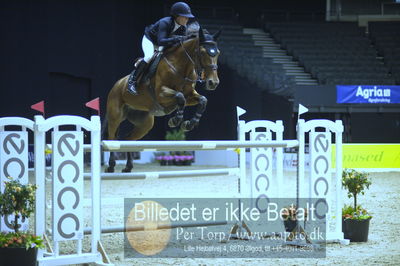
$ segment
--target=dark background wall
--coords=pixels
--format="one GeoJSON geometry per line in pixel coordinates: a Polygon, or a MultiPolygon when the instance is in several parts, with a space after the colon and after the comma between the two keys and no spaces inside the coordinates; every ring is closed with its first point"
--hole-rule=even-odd
{"type": "MultiPolygon", "coordinates": [[[[116,81],[130,72],[135,58],[142,56],[141,43],[144,27],[154,22],[164,15],[174,1],[152,0],[141,1],[123,0],[114,1],[108,0],[47,0],[6,0],[0,2],[0,116],[20,116],[32,119],[37,112],[30,109],[30,105],[45,99],[47,117],[64,114],[87,116],[95,113],[84,106],[85,102],[100,96],[103,117],[108,92],[116,81]]],[[[236,108],[237,104],[248,111],[242,118],[248,120],[258,119],[283,120],[287,129],[285,133],[287,138],[295,138],[294,128],[297,114],[293,111],[294,103],[282,97],[267,93],[252,85],[224,65],[220,65],[219,74],[221,82],[216,91],[212,92],[199,91],[209,99],[207,109],[199,128],[188,134],[188,139],[236,139],[236,108]]],[[[325,7],[325,0],[297,1],[293,0],[279,1],[260,1],[252,0],[236,2],[226,1],[192,0],[188,2],[196,11],[203,7],[225,7],[234,10],[234,16],[243,26],[250,27],[260,26],[258,17],[263,13],[273,16],[275,10],[290,11],[292,16],[297,14],[299,19],[304,12],[313,12],[323,14],[325,7]]],[[[166,122],[168,117],[156,118],[155,127],[145,139],[163,139],[168,128],[166,122]]],[[[353,130],[355,135],[359,134],[362,141],[378,141],[369,139],[361,125],[369,116],[353,115],[353,124],[362,127],[353,130]]],[[[370,116],[378,120],[385,116],[384,121],[399,121],[398,114],[370,116]]],[[[398,135],[391,136],[391,141],[398,141],[398,135]]],[[[307,114],[305,118],[313,118],[314,114],[307,114]]]]}
{"type": "Polygon", "coordinates": [[[44,99],[48,116],[60,114],[70,114],[87,115],[87,110],[81,106],[85,101],[98,96],[102,99],[103,108],[108,91],[116,80],[125,75],[132,69],[132,62],[140,53],[139,40],[143,32],[144,24],[154,20],[162,14],[156,10],[152,10],[148,4],[152,1],[141,2],[138,8],[136,1],[81,1],[77,0],[61,1],[37,1],[1,1],[1,75],[0,84],[2,92],[1,103],[1,115],[19,115],[26,116],[33,113],[28,109],[32,103],[44,99]]]}
{"type": "MultiPolygon", "coordinates": [[[[0,52],[0,87],[1,91],[0,104],[0,116],[19,116],[31,118],[37,113],[29,107],[38,101],[45,100],[46,117],[64,114],[88,116],[95,113],[83,106],[86,102],[96,97],[100,97],[102,111],[104,112],[108,92],[116,81],[131,72],[134,58],[142,56],[141,43],[144,27],[162,17],[174,1],[130,1],[126,0],[110,1],[102,0],[90,1],[73,0],[53,1],[21,0],[13,1],[9,0],[0,2],[0,29],[1,33],[0,52]]],[[[235,106],[239,105],[249,110],[244,119],[261,119],[260,100],[261,93],[223,67],[219,70],[221,83],[216,92],[200,92],[209,98],[208,107],[200,127],[187,136],[192,139],[234,139],[236,135],[236,123],[235,106]]],[[[222,6],[233,7],[240,11],[240,17],[243,23],[253,24],[252,15],[262,5],[269,4],[273,1],[253,1],[231,5],[231,1],[208,1],[208,6],[222,6]]],[[[155,127],[147,138],[163,140],[166,128],[166,118],[157,118],[155,127]]],[[[207,1],[188,1],[193,6],[207,6],[207,1]]]]}

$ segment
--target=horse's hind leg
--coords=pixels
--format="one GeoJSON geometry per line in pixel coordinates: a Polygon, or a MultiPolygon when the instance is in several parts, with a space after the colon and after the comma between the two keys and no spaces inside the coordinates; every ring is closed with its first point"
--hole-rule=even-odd
{"type": "Polygon", "coordinates": [[[207,103],[207,99],[206,97],[199,94],[195,91],[191,94],[191,95],[187,97],[187,105],[190,106],[196,105],[197,107],[194,117],[189,120],[184,121],[181,125],[181,129],[185,131],[189,131],[193,129],[194,127],[198,126],[200,119],[206,108],[207,103]]]}
{"type": "Polygon", "coordinates": [[[127,152],[127,159],[125,168],[121,171],[124,172],[131,172],[131,171],[133,167],[133,165],[132,152],[127,152]]]}
{"type": "MultiPolygon", "coordinates": [[[[110,140],[115,140],[117,139],[118,131],[119,126],[123,119],[123,113],[120,103],[117,101],[110,102],[110,96],[109,99],[107,103],[107,139],[110,140]]],[[[114,152],[110,152],[109,162],[108,167],[105,171],[110,173],[114,172],[115,166],[116,165],[114,152]]]]}
{"type": "MultiPolygon", "coordinates": [[[[127,140],[138,140],[142,138],[153,128],[154,122],[154,116],[149,114],[148,112],[138,111],[134,110],[130,110],[127,115],[127,118],[134,126],[133,130],[131,131],[126,139],[127,140]]],[[[133,166],[132,157],[132,153],[128,151],[126,165],[122,172],[129,172],[132,170],[133,166]]]]}
{"type": "MultiPolygon", "coordinates": [[[[108,124],[108,140],[115,140],[117,137],[119,124],[120,124],[122,119],[118,120],[113,120],[109,119],[108,124]]],[[[113,173],[115,169],[116,163],[115,158],[115,154],[114,152],[110,152],[109,163],[108,161],[108,166],[105,171],[109,173],[113,173]]]]}

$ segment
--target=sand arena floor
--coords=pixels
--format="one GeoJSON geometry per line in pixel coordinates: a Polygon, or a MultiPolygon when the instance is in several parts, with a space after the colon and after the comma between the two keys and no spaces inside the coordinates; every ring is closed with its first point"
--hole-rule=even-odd
{"type": "MultiPolygon", "coordinates": [[[[369,239],[367,243],[350,243],[350,245],[327,244],[326,258],[311,259],[303,258],[251,258],[250,254],[244,253],[242,258],[125,258],[124,251],[124,233],[103,234],[102,242],[112,262],[116,265],[242,265],[327,265],[400,265],[400,242],[398,238],[400,222],[397,216],[400,211],[400,172],[389,172],[387,173],[370,173],[372,184],[364,196],[360,196],[359,203],[372,212],[373,217],[370,224],[369,239]]],[[[122,180],[102,181],[102,225],[116,225],[124,223],[123,202],[121,198],[146,196],[173,197],[179,193],[187,195],[199,195],[205,192],[211,194],[215,193],[220,194],[224,191],[235,190],[237,177],[231,176],[214,176],[210,177],[199,177],[195,178],[152,180],[122,180]]],[[[206,166],[179,167],[173,166],[161,167],[155,164],[136,165],[135,171],[149,171],[187,169],[206,169],[206,166]]],[[[295,172],[285,172],[285,176],[295,182],[295,172]]],[[[352,203],[343,192],[343,203],[352,203]]],[[[208,241],[207,244],[218,245],[219,241],[208,241]]]]}
{"type": "MultiPolygon", "coordinates": [[[[400,265],[400,242],[398,238],[400,223],[398,216],[400,212],[400,172],[376,173],[370,173],[372,184],[367,192],[358,199],[360,204],[372,212],[373,217],[370,224],[368,242],[362,243],[350,243],[350,245],[326,244],[326,258],[255,258],[247,252],[242,253],[240,258],[191,258],[182,256],[182,258],[126,258],[124,251],[124,233],[117,233],[103,234],[101,240],[112,262],[116,265],[232,265],[365,265],[400,265]]],[[[223,198],[225,193],[237,190],[237,176],[211,176],[206,177],[143,180],[107,180],[102,182],[102,226],[112,226],[124,224],[124,213],[123,198],[147,197],[176,197],[181,194],[193,197],[201,197],[201,195],[218,195],[223,198]]],[[[150,171],[218,168],[206,166],[160,166],[156,164],[136,164],[134,171],[139,172],[150,171]]],[[[291,195],[295,195],[295,172],[285,172],[285,185],[291,195]]],[[[224,245],[217,240],[206,241],[194,238],[193,244],[198,243],[217,246],[224,245]]],[[[60,245],[64,253],[72,252],[74,245],[60,245]]],[[[342,196],[344,203],[352,203],[352,199],[348,199],[344,192],[342,196]]],[[[89,182],[85,181],[85,192],[90,192],[89,182]]],[[[218,228],[229,231],[230,225],[223,225],[218,228]]],[[[91,210],[85,206],[85,214],[88,218],[91,210]]],[[[84,244],[90,240],[87,235],[84,240],[84,244]]],[[[87,205],[89,199],[85,199],[87,205]]],[[[50,218],[47,223],[50,225],[50,218]]],[[[87,222],[86,226],[91,226],[87,222]]],[[[247,241],[237,241],[242,243],[247,241]]]]}

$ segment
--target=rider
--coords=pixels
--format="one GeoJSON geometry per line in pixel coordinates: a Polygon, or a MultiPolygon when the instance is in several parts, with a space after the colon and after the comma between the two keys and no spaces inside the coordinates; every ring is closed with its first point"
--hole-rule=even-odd
{"type": "Polygon", "coordinates": [[[137,85],[137,79],[141,74],[154,54],[155,50],[162,51],[165,46],[171,46],[184,40],[186,35],[186,25],[189,19],[194,17],[188,4],[181,2],[177,2],[172,5],[170,12],[171,16],[165,17],[159,20],[155,23],[146,27],[142,41],[142,47],[144,54],[144,58],[138,64],[131,74],[128,81],[128,90],[132,95],[137,95],[136,87],[137,85]]]}

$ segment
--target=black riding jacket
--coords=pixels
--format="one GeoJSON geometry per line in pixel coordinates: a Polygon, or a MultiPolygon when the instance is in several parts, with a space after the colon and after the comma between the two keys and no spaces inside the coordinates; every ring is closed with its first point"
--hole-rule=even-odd
{"type": "Polygon", "coordinates": [[[181,36],[186,36],[186,26],[181,26],[172,32],[174,28],[175,24],[173,17],[164,17],[153,24],[145,28],[145,36],[154,44],[160,46],[170,46],[180,41],[177,37],[172,37],[172,35],[181,36]]]}

